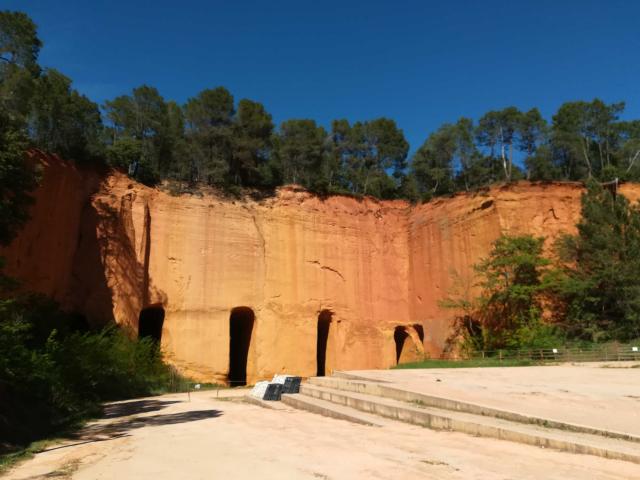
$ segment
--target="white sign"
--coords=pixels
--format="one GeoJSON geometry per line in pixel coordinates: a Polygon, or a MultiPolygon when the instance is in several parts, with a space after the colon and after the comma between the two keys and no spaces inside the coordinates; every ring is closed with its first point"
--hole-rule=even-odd
{"type": "Polygon", "coordinates": [[[553,347],[552,351],[555,355],[556,354],[558,353],[558,349],[554,348],[553,347]]]}
{"type": "Polygon", "coordinates": [[[640,349],[636,346],[633,346],[632,349],[633,352],[638,352],[639,350],[640,349]]]}

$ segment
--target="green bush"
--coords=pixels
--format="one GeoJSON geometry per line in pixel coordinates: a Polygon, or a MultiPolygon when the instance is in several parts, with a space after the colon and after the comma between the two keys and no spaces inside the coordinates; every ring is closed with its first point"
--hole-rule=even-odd
{"type": "Polygon", "coordinates": [[[469,299],[464,297],[451,299],[443,302],[443,306],[456,309],[462,313],[457,319],[454,337],[462,342],[462,351],[484,350],[540,348],[556,346],[563,343],[561,332],[558,327],[545,322],[542,315],[544,301],[549,295],[551,277],[548,274],[550,261],[542,256],[544,238],[536,238],[529,235],[517,236],[502,235],[495,242],[489,256],[475,266],[478,281],[477,286],[481,288],[479,296],[469,299]]]}
{"type": "Polygon", "coordinates": [[[175,375],[163,361],[157,345],[151,340],[133,340],[113,326],[96,332],[89,330],[80,317],[61,312],[53,302],[37,295],[0,301],[0,433],[0,451],[7,451],[27,444],[31,441],[72,426],[81,420],[100,411],[100,402],[153,394],[166,390],[170,383],[175,381],[175,375]]]}

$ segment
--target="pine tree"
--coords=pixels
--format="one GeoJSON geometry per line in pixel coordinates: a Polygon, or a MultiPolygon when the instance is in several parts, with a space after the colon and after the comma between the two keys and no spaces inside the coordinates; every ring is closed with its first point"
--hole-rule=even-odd
{"type": "Polygon", "coordinates": [[[570,334],[589,340],[628,340],[640,337],[640,233],[640,206],[631,204],[625,197],[613,190],[603,188],[598,182],[591,181],[582,197],[582,216],[576,236],[564,237],[559,244],[561,257],[565,260],[561,292],[567,303],[566,321],[570,334]]]}

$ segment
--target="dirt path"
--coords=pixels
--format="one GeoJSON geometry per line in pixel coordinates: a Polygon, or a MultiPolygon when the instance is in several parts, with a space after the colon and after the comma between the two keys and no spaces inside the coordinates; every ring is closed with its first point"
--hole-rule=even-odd
{"type": "Polygon", "coordinates": [[[575,455],[456,433],[440,432],[393,422],[384,422],[384,427],[368,427],[294,410],[277,411],[243,403],[235,399],[216,399],[211,392],[199,392],[187,403],[185,395],[172,395],[112,404],[107,410],[105,418],[88,426],[79,441],[52,447],[10,472],[6,478],[13,480],[68,478],[80,480],[115,479],[254,479],[540,479],[566,479],[570,478],[613,479],[640,478],[640,465],[581,455],[575,455]]]}

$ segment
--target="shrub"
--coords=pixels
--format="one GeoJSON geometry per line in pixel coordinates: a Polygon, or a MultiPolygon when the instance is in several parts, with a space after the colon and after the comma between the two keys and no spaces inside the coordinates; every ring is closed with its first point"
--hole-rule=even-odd
{"type": "Polygon", "coordinates": [[[166,389],[173,377],[169,368],[163,361],[157,345],[151,340],[132,340],[116,327],[95,331],[89,330],[80,317],[61,312],[52,301],[36,296],[28,296],[23,298],[0,301],[0,430],[2,434],[0,450],[9,450],[56,431],[70,427],[86,417],[100,412],[100,402],[158,393],[166,389]]]}

